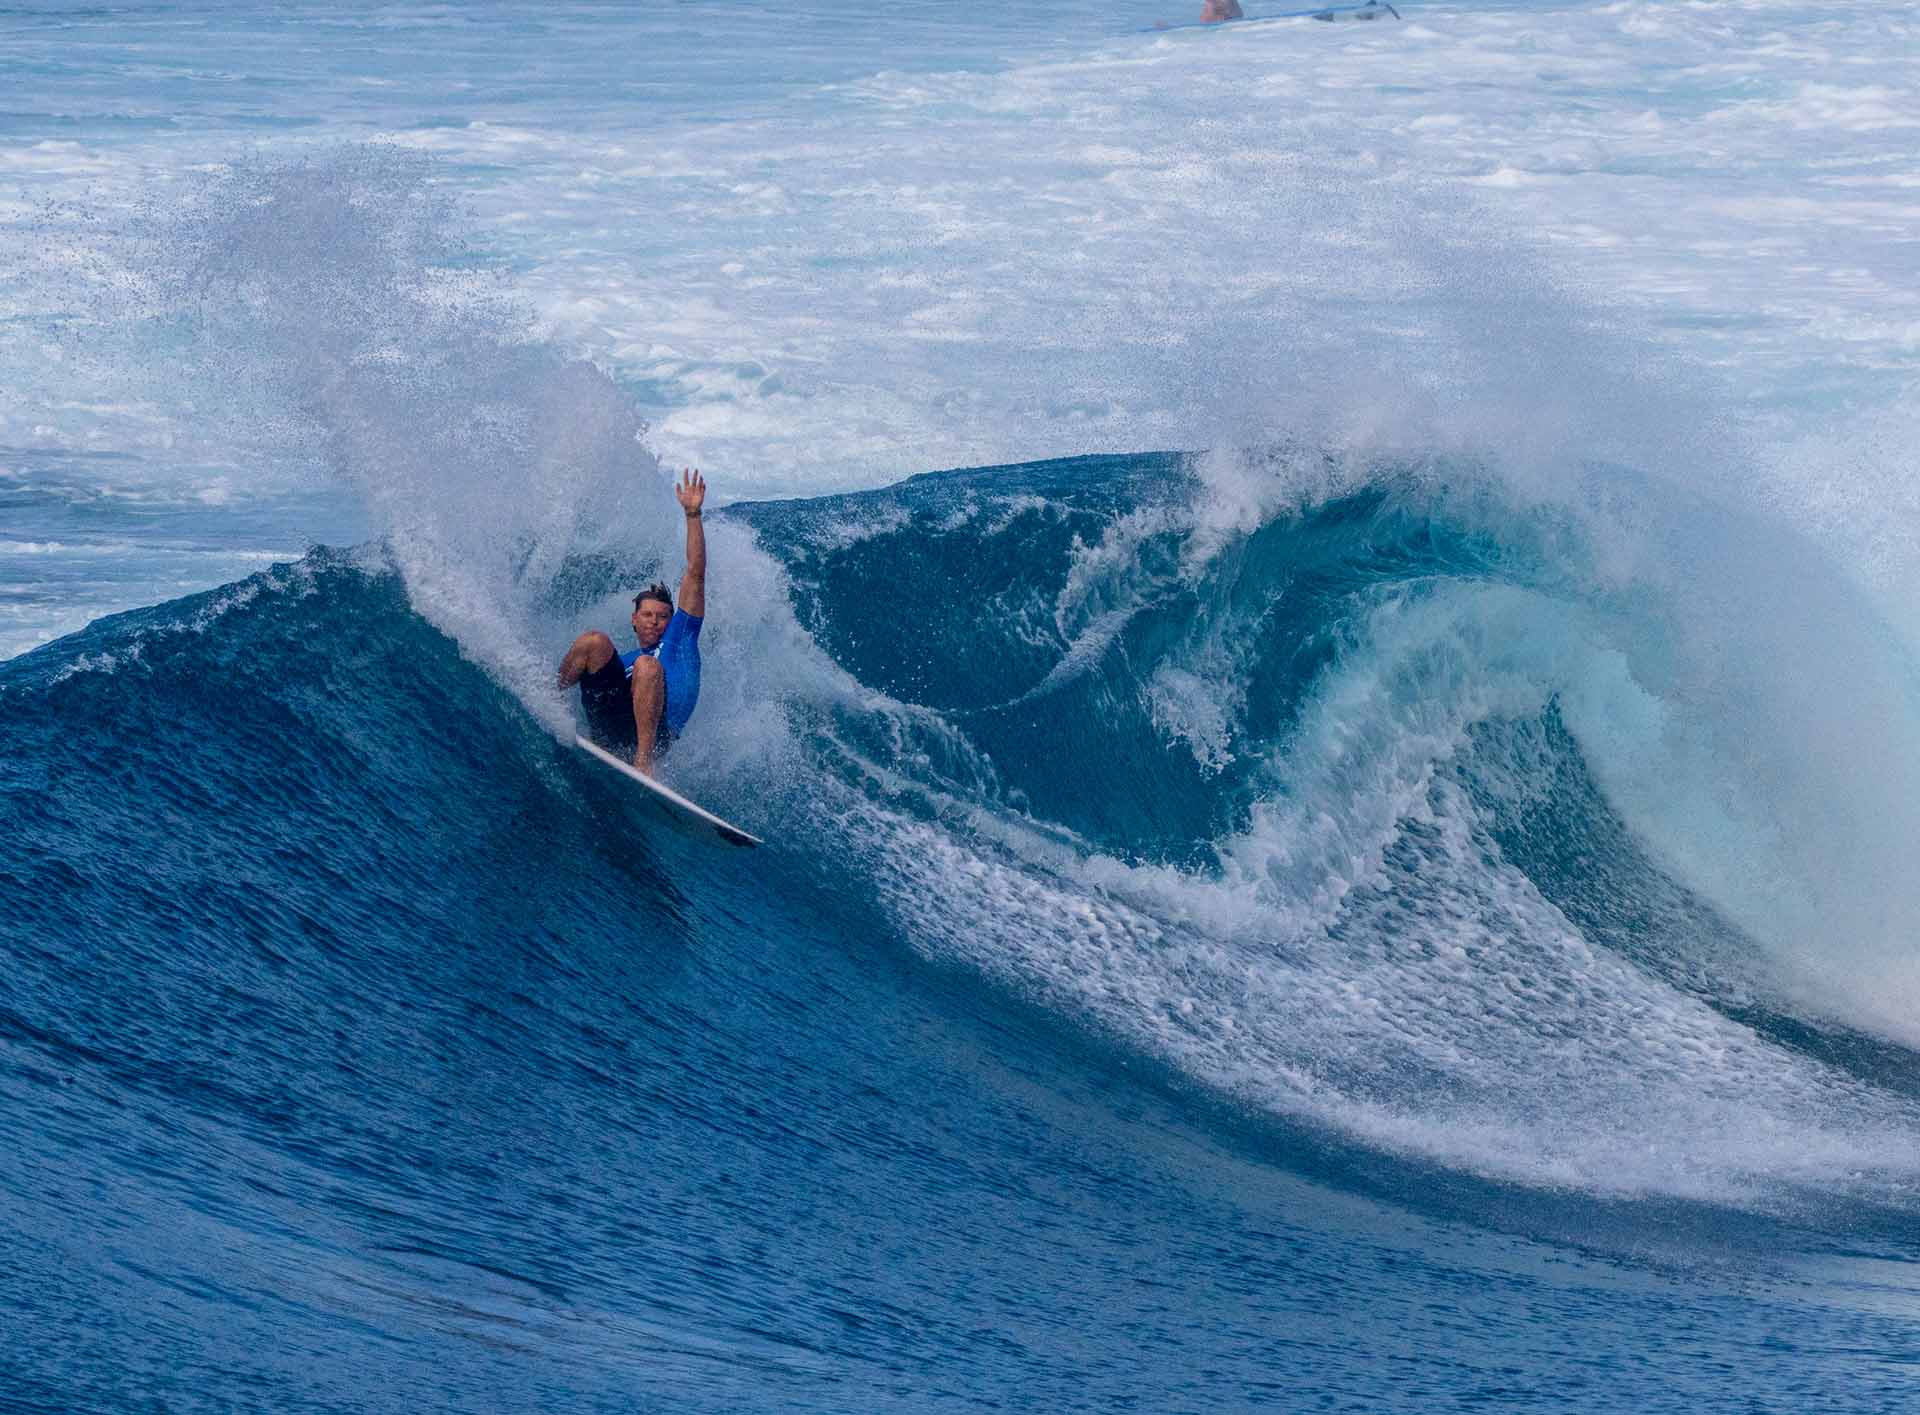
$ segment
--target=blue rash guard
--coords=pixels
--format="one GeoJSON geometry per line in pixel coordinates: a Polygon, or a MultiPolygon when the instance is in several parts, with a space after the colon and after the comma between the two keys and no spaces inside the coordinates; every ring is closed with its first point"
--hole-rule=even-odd
{"type": "Polygon", "coordinates": [[[654,656],[661,665],[665,688],[665,700],[662,716],[663,725],[675,738],[682,734],[695,709],[700,688],[700,659],[698,640],[703,620],[676,608],[659,643],[653,650],[637,649],[619,656],[622,668],[629,672],[640,656],[654,656]]]}

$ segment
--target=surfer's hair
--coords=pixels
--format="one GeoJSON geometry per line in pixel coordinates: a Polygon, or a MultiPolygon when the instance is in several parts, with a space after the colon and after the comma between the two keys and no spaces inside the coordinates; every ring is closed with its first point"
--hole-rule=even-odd
{"type": "Polygon", "coordinates": [[[655,582],[634,597],[633,605],[636,612],[643,602],[650,599],[659,601],[665,604],[669,611],[673,611],[673,600],[668,588],[664,583],[655,582]]]}

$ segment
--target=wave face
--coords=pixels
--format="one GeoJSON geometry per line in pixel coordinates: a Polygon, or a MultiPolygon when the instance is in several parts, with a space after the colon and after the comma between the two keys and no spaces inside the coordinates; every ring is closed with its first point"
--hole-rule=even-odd
{"type": "MultiPolygon", "coordinates": [[[[1339,466],[1285,447],[1242,458],[1095,457],[923,477],[877,493],[733,507],[717,518],[709,682],[680,783],[774,842],[748,859],[680,841],[551,735],[552,701],[524,701],[418,611],[387,550],[321,551],[218,591],[114,618],[0,666],[1,892],[0,1082],[9,1388],[28,1408],[443,1408],[904,1409],[987,1400],[1049,1408],[1238,1408],[1336,1389],[1368,1409],[1431,1409],[1496,1383],[1543,1410],[1575,1386],[1590,1409],[1730,1409],[1702,1349],[1754,1351],[1741,1400],[1887,1405],[1909,1358],[1920,1067],[1884,1001],[1835,982],[1887,957],[1871,931],[1793,935],[1794,854],[1743,827],[1789,778],[1718,796],[1720,836],[1682,830],[1730,733],[1757,746],[1797,700],[1702,700],[1671,659],[1690,626],[1651,581],[1609,579],[1605,549],[1568,506],[1520,505],[1467,465],[1339,466]],[[1780,862],[1763,912],[1719,863],[1745,852],[1780,862]],[[1764,1335],[1792,1325],[1798,1348],[1768,1355],[1764,1335]]],[[[556,620],[599,616],[640,564],[566,561],[529,597],[556,620]]]]}

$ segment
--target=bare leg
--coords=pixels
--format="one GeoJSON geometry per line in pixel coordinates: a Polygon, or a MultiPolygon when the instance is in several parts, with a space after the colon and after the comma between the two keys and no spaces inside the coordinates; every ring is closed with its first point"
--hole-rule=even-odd
{"type": "Polygon", "coordinates": [[[579,636],[563,658],[557,673],[558,686],[564,688],[571,687],[587,674],[596,672],[617,655],[611,637],[601,631],[590,631],[579,636]]]}
{"type": "Polygon", "coordinates": [[[652,761],[656,737],[664,707],[664,674],[657,660],[644,655],[634,661],[631,673],[631,687],[637,743],[634,759],[635,767],[648,775],[652,775],[652,761]]]}

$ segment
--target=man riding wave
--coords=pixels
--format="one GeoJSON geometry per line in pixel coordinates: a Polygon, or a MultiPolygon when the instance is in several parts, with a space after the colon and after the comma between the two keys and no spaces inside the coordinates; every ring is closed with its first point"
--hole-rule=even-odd
{"type": "Polygon", "coordinates": [[[634,766],[647,774],[683,732],[698,701],[700,671],[698,640],[703,621],[706,556],[702,514],[706,485],[698,469],[685,469],[674,491],[686,518],[686,568],[679,585],[678,608],[664,583],[655,583],[635,596],[631,624],[640,647],[621,655],[609,635],[597,630],[580,634],[562,659],[557,682],[562,689],[578,683],[591,737],[609,750],[630,754],[634,766]]]}

